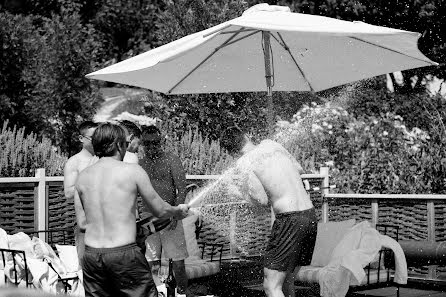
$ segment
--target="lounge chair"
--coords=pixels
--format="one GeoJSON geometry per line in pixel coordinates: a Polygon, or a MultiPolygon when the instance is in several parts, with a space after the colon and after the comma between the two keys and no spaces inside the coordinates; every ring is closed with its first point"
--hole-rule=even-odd
{"type": "Polygon", "coordinates": [[[381,230],[384,234],[373,231],[368,222],[357,223],[356,228],[364,227],[364,230],[371,231],[366,233],[359,229],[356,235],[351,233],[354,228],[354,219],[349,221],[322,223],[318,223],[318,235],[311,265],[302,267],[295,275],[297,285],[320,284],[321,296],[327,296],[333,293],[328,291],[344,290],[340,296],[350,293],[375,288],[391,286],[396,286],[396,296],[399,296],[399,285],[407,283],[407,266],[404,255],[400,246],[386,234],[390,228],[396,229],[393,233],[398,240],[398,228],[394,226],[377,225],[377,229],[381,230]],[[345,281],[343,287],[337,283],[335,288],[330,288],[330,283],[333,284],[337,281],[345,281]]]}

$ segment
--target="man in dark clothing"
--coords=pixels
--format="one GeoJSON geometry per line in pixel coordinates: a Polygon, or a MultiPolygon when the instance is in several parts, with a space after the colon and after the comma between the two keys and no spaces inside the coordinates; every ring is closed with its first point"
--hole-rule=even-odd
{"type": "MultiPolygon", "coordinates": [[[[162,137],[158,128],[154,126],[148,126],[142,128],[142,142],[145,152],[145,156],[141,162],[141,166],[145,169],[151,180],[153,187],[162,199],[173,206],[183,204],[186,196],[186,182],[185,173],[180,159],[176,156],[163,150],[161,141],[162,137]]],[[[178,284],[178,292],[184,294],[187,287],[187,279],[185,268],[184,259],[188,257],[182,222],[173,219],[170,225],[164,229],[148,237],[146,241],[146,257],[151,267],[155,282],[158,286],[161,282],[157,277],[160,268],[161,254],[161,250],[164,257],[173,260],[173,268],[176,280],[178,284]]],[[[142,212],[141,217],[150,216],[150,212],[142,212]]]]}

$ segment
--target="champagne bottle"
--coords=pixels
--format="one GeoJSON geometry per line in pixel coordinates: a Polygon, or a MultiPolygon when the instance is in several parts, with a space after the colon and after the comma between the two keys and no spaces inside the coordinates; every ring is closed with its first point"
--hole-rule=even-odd
{"type": "Polygon", "coordinates": [[[177,286],[175,278],[173,272],[173,266],[172,259],[169,259],[169,269],[167,278],[165,282],[167,290],[167,297],[175,297],[176,286],[177,286]]]}

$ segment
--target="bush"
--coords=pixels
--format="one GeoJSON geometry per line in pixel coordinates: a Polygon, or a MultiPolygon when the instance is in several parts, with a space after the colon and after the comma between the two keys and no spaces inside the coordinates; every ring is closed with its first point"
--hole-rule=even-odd
{"type": "Polygon", "coordinates": [[[356,118],[340,107],[335,107],[328,103],[320,106],[315,104],[305,107],[295,115],[291,122],[284,121],[279,123],[275,138],[294,154],[306,171],[315,171],[321,166],[330,164],[333,181],[337,186],[338,190],[345,193],[414,193],[418,192],[429,193],[435,190],[432,186],[432,180],[437,178],[430,174],[434,160],[429,142],[430,138],[428,134],[417,127],[409,131],[404,124],[403,118],[391,113],[384,114],[379,117],[370,116],[361,118],[356,118]]]}
{"type": "Polygon", "coordinates": [[[34,176],[36,168],[45,168],[47,176],[63,175],[63,168],[67,158],[66,156],[58,153],[58,149],[51,145],[51,140],[44,138],[39,142],[36,134],[32,133],[25,135],[25,128],[18,128],[15,125],[12,129],[8,127],[7,120],[3,125],[0,136],[0,165],[0,177],[27,177],[34,176]]]}
{"type": "Polygon", "coordinates": [[[179,156],[182,161],[184,169],[188,174],[201,175],[220,174],[229,167],[233,159],[224,151],[220,147],[219,142],[210,139],[204,136],[195,128],[181,134],[177,139],[174,137],[167,137],[165,143],[165,149],[179,156]]]}

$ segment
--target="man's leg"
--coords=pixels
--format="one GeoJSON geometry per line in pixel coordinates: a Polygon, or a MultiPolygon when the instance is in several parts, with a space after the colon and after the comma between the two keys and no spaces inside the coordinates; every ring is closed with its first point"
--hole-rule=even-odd
{"type": "Polygon", "coordinates": [[[293,273],[287,273],[283,286],[283,292],[285,296],[286,297],[294,297],[296,296],[295,291],[295,286],[294,281],[295,283],[295,278],[296,272],[298,272],[300,268],[300,266],[297,266],[293,273]]]}
{"type": "Polygon", "coordinates": [[[152,275],[154,281],[156,286],[160,286],[162,283],[159,277],[159,271],[161,263],[161,241],[159,232],[146,237],[148,238],[145,240],[146,248],[145,256],[149,264],[152,275]]]}
{"type": "Polygon", "coordinates": [[[186,272],[184,258],[185,260],[188,256],[184,234],[183,226],[181,221],[178,221],[175,230],[163,230],[160,232],[160,236],[162,244],[163,254],[163,258],[173,259],[173,269],[177,283],[179,293],[184,294],[186,293],[188,282],[186,272]]]}
{"type": "Polygon", "coordinates": [[[179,294],[185,294],[188,285],[188,281],[186,273],[185,264],[184,260],[180,260],[178,261],[173,261],[173,267],[175,278],[177,282],[177,290],[179,294]]]}
{"type": "Polygon", "coordinates": [[[139,247],[135,244],[131,244],[126,246],[109,249],[102,257],[107,264],[106,274],[109,275],[109,286],[114,289],[112,296],[129,297],[158,297],[158,292],[153,281],[148,263],[145,257],[141,252],[139,247]]]}
{"type": "Polygon", "coordinates": [[[81,268],[81,263],[83,256],[85,252],[85,232],[81,232],[81,231],[77,225],[76,226],[74,231],[75,243],[76,249],[78,257],[79,268],[81,268]]]}
{"type": "Polygon", "coordinates": [[[273,270],[266,268],[264,268],[264,282],[263,284],[265,292],[267,297],[283,297],[285,296],[282,290],[282,289],[287,273],[282,271],[273,270]]]}
{"type": "Polygon", "coordinates": [[[154,281],[156,286],[158,286],[162,284],[161,280],[159,277],[159,273],[161,262],[158,260],[154,261],[152,261],[148,262],[152,275],[154,281]]]}
{"type": "Polygon", "coordinates": [[[85,292],[85,297],[111,297],[114,295],[110,293],[106,275],[103,272],[104,268],[101,258],[97,253],[86,251],[83,256],[81,260],[81,264],[83,277],[83,285],[85,292]]]}

